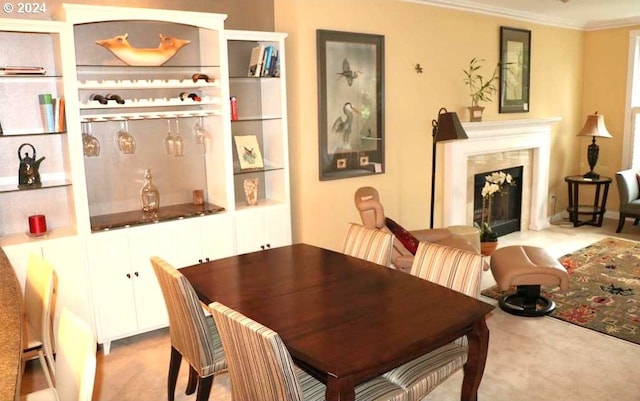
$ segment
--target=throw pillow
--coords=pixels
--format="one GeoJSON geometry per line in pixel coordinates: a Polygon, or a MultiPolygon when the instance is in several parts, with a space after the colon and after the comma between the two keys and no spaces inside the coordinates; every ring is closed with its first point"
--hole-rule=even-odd
{"type": "Polygon", "coordinates": [[[385,224],[389,229],[408,251],[415,255],[419,244],[419,240],[414,236],[393,220],[387,217],[385,220],[385,224]]]}

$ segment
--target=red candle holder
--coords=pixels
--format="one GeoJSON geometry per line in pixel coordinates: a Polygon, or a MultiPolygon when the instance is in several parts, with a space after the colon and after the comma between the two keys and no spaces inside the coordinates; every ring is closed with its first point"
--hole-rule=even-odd
{"type": "Polygon", "coordinates": [[[45,215],[40,214],[38,215],[33,215],[28,217],[29,221],[29,230],[31,234],[36,235],[41,235],[46,234],[47,230],[46,221],[45,215]]]}

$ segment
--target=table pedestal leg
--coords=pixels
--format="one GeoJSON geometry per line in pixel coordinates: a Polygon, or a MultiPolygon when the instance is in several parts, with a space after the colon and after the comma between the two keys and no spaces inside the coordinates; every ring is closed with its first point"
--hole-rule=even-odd
{"type": "Polygon", "coordinates": [[[489,331],[484,317],[473,326],[471,333],[467,334],[468,343],[469,345],[467,362],[464,366],[464,376],[462,386],[461,401],[477,401],[477,393],[483,374],[485,366],[488,349],[489,337],[489,331]]]}

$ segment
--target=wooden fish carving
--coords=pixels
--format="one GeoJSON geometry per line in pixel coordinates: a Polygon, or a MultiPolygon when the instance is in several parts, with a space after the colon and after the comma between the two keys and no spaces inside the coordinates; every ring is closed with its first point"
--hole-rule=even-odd
{"type": "Polygon", "coordinates": [[[97,40],[97,44],[104,47],[110,51],[118,58],[130,66],[160,66],[168,61],[183,47],[191,42],[188,40],[184,40],[171,37],[160,34],[160,43],[158,48],[138,48],[132,47],[128,41],[128,33],[122,34],[109,39],[97,40]]]}

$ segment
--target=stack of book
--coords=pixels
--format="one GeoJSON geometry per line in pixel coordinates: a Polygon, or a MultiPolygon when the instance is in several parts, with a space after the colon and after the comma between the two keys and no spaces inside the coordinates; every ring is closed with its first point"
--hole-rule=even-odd
{"type": "Polygon", "coordinates": [[[248,72],[248,77],[274,77],[279,75],[279,69],[278,58],[279,50],[269,45],[265,46],[263,45],[259,45],[252,48],[248,72]]]}
{"type": "Polygon", "coordinates": [[[40,106],[43,125],[46,132],[65,132],[65,103],[64,98],[54,98],[50,93],[38,95],[39,104],[40,106]]]}

